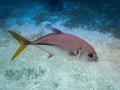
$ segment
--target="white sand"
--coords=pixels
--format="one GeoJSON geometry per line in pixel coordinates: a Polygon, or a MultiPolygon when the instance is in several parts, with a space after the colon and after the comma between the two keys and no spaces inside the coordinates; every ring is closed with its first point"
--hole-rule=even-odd
{"type": "MultiPolygon", "coordinates": [[[[58,22],[57,24],[53,25],[55,26],[60,29],[61,29],[65,32],[70,33],[82,38],[90,43],[95,49],[96,50],[99,57],[99,61],[97,62],[93,62],[81,60],[81,61],[76,60],[68,58],[65,58],[61,56],[55,56],[49,59],[47,59],[48,54],[42,51],[34,46],[30,46],[23,51],[15,60],[14,62],[11,62],[10,59],[19,46],[19,44],[8,32],[1,30],[0,31],[0,90],[120,90],[120,40],[114,38],[108,34],[103,34],[96,31],[92,31],[84,30],[80,28],[72,29],[72,30],[61,26],[58,22]]],[[[37,33],[41,30],[42,30],[41,26],[35,26],[35,25],[31,23],[32,24],[26,24],[21,26],[17,25],[12,26],[11,28],[27,38],[31,40],[32,40],[39,37],[37,33]],[[33,35],[33,38],[30,37],[30,35],[33,35]]],[[[48,33],[52,31],[46,30],[45,29],[45,33],[48,33]]]]}

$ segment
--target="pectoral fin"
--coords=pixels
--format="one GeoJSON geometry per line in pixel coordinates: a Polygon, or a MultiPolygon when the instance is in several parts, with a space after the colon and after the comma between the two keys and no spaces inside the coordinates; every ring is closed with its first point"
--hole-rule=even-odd
{"type": "Polygon", "coordinates": [[[70,50],[69,55],[76,56],[80,54],[80,50],[74,50],[76,51],[71,51],[70,50]]]}

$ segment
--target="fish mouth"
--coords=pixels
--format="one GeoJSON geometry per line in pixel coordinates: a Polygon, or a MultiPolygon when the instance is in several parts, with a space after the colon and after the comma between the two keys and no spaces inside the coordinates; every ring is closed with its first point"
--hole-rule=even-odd
{"type": "Polygon", "coordinates": [[[96,60],[91,60],[89,61],[98,62],[98,59],[94,59],[96,60]]]}
{"type": "Polygon", "coordinates": [[[89,60],[94,62],[98,62],[98,58],[93,58],[95,59],[89,59],[89,60]]]}
{"type": "Polygon", "coordinates": [[[98,62],[98,57],[93,61],[98,62]]]}

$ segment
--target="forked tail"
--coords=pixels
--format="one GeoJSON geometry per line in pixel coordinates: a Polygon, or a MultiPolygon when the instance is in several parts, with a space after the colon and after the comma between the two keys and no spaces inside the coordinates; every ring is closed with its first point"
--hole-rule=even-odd
{"type": "Polygon", "coordinates": [[[20,46],[13,56],[12,56],[11,60],[13,61],[23,50],[27,47],[27,44],[28,46],[31,42],[26,39],[15,32],[13,31],[8,31],[15,39],[19,41],[20,45],[20,46]]]}

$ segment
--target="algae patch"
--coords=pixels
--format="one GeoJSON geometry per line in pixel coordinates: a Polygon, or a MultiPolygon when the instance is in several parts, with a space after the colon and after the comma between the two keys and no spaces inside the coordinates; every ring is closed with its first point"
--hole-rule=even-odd
{"type": "Polygon", "coordinates": [[[26,80],[34,79],[38,79],[39,78],[40,79],[45,76],[46,72],[46,70],[45,70],[40,67],[36,69],[37,68],[30,68],[29,66],[29,68],[15,69],[17,70],[13,69],[9,69],[5,71],[4,77],[8,80],[12,81],[16,81],[22,79],[28,79],[26,80]]]}

